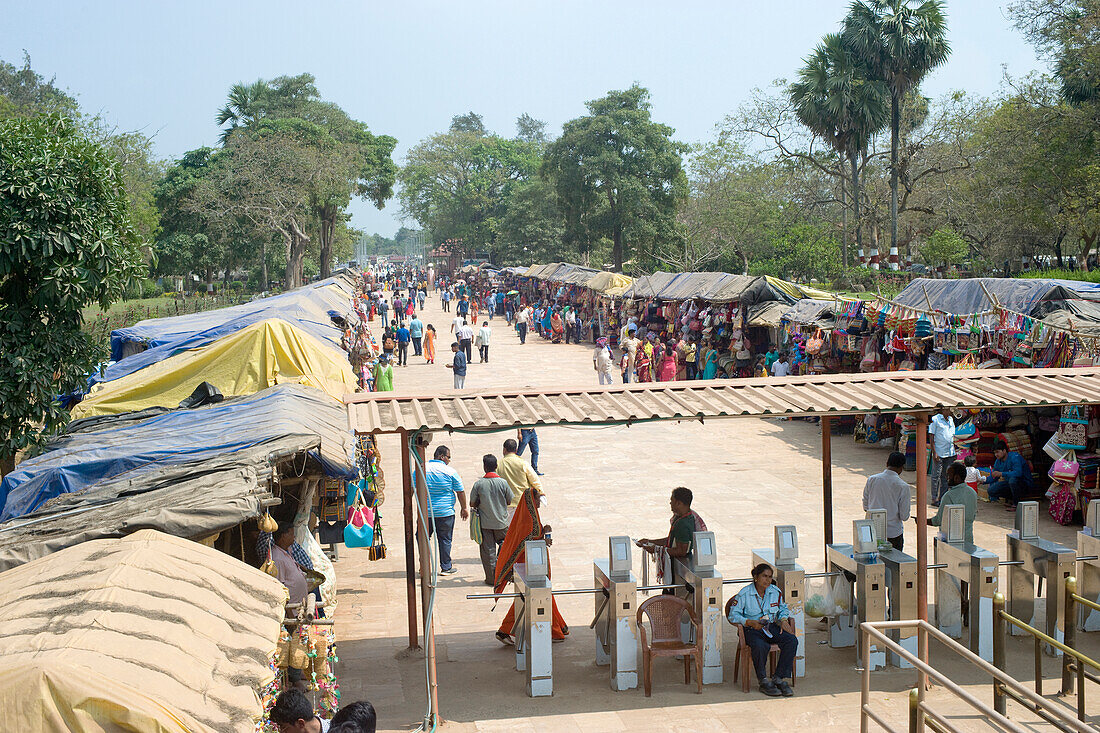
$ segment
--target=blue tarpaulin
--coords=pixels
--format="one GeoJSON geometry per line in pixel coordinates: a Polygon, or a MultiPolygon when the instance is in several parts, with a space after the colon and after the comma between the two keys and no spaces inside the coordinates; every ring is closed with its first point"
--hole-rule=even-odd
{"type": "Polygon", "coordinates": [[[114,363],[105,368],[104,373],[91,375],[90,383],[112,381],[149,366],[182,351],[206,346],[216,340],[262,320],[277,318],[291,323],[339,349],[343,332],[332,323],[332,315],[357,323],[358,317],[351,306],[350,295],[344,296],[327,287],[338,282],[333,278],[293,291],[231,307],[174,317],[144,320],[130,327],[114,330],[111,335],[111,352],[114,363]],[[140,342],[149,347],[144,351],[121,358],[127,342],[140,342]]]}
{"type": "Polygon", "coordinates": [[[127,478],[137,492],[144,477],[153,482],[164,467],[199,463],[288,435],[314,435],[320,437],[321,449],[309,452],[328,476],[349,479],[356,478],[353,440],[349,431],[344,406],[317,389],[285,383],[251,395],[193,409],[153,410],[74,422],[69,433],[50,444],[46,453],[23,462],[0,482],[0,522],[32,513],[57,495],[88,490],[104,482],[127,478]]]}

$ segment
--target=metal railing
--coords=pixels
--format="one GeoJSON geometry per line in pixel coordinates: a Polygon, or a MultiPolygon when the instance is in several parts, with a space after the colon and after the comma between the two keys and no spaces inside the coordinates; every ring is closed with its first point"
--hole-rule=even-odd
{"type": "Polygon", "coordinates": [[[920,620],[900,620],[896,621],[865,622],[860,625],[862,656],[861,733],[867,733],[871,720],[887,731],[900,733],[870,706],[871,640],[894,653],[918,670],[918,685],[910,693],[908,730],[912,733],[923,731],[926,727],[938,733],[951,733],[959,730],[942,715],[929,707],[924,695],[928,680],[932,680],[985,716],[987,722],[1003,730],[1015,733],[1028,733],[1031,729],[1009,719],[1004,713],[986,704],[926,662],[929,635],[948,649],[993,677],[995,685],[1000,685],[1016,699],[1023,701],[1032,709],[1044,712],[1044,717],[1061,730],[1095,733],[1095,728],[1077,719],[1065,708],[1048,700],[1033,692],[999,668],[991,664],[926,621],[920,620]],[[883,631],[915,627],[918,635],[918,651],[915,655],[890,638],[883,631]]]}
{"type": "Polygon", "coordinates": [[[1062,653],[1062,680],[1061,695],[1068,695],[1074,691],[1074,678],[1076,677],[1077,716],[1079,720],[1085,720],[1085,680],[1100,684],[1100,677],[1094,671],[1086,670],[1086,666],[1100,672],[1100,664],[1088,657],[1073,649],[1076,639],[1078,613],[1076,603],[1096,611],[1100,611],[1100,604],[1077,594],[1077,579],[1072,576],[1065,580],[1065,646],[1072,650],[1068,653],[1062,653]]]}

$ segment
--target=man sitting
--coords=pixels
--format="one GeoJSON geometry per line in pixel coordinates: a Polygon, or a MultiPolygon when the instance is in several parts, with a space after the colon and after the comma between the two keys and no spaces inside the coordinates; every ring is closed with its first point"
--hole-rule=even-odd
{"type": "Polygon", "coordinates": [[[1015,511],[1017,503],[1028,495],[1034,487],[1033,479],[1029,464],[1017,451],[1009,451],[1006,442],[998,440],[993,445],[995,460],[992,473],[983,480],[987,483],[989,500],[993,501],[1004,497],[1006,510],[1015,511]]]}

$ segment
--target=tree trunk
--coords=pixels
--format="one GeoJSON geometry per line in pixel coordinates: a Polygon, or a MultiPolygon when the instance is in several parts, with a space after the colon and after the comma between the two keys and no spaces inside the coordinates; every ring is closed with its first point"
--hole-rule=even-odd
{"type": "Polygon", "coordinates": [[[15,459],[14,454],[10,456],[0,456],[0,478],[14,471],[15,467],[15,459]]]}
{"type": "Polygon", "coordinates": [[[287,266],[283,284],[288,289],[299,287],[303,284],[302,267],[307,243],[311,240],[302,230],[296,220],[292,219],[288,222],[287,229],[283,234],[288,243],[287,252],[287,266]]]}
{"type": "Polygon", "coordinates": [[[849,156],[852,178],[853,223],[855,235],[857,251],[861,266],[863,264],[864,252],[862,242],[860,207],[860,191],[858,165],[858,152],[851,152],[849,156]]]}
{"type": "Polygon", "coordinates": [[[331,259],[337,210],[335,205],[329,204],[320,208],[320,276],[323,280],[331,275],[331,259]]]}
{"type": "Polygon", "coordinates": [[[1064,232],[1060,232],[1056,240],[1055,245],[1056,260],[1059,268],[1064,268],[1064,261],[1062,244],[1064,237],[1064,232]]]}
{"type": "Polygon", "coordinates": [[[880,226],[877,220],[873,220],[870,227],[871,242],[870,246],[869,265],[872,270],[880,270],[880,265],[879,244],[880,226]]]}
{"type": "Polygon", "coordinates": [[[849,265],[848,238],[848,214],[846,196],[846,191],[847,187],[846,182],[847,178],[843,173],[843,165],[841,165],[841,179],[840,186],[842,213],[842,265],[847,270],[849,265]]]}
{"type": "MultiPolygon", "coordinates": [[[[898,269],[898,161],[900,137],[900,94],[893,93],[891,103],[891,176],[890,180],[891,194],[890,210],[891,230],[889,268],[893,270],[898,269]]],[[[872,266],[877,268],[874,263],[872,266]]]]}
{"type": "Polygon", "coordinates": [[[1078,269],[1086,272],[1089,270],[1088,259],[1098,235],[1097,232],[1090,233],[1086,232],[1082,232],[1081,237],[1084,243],[1084,246],[1079,256],[1078,263],[1078,269]]]}
{"type": "Polygon", "coordinates": [[[261,292],[268,290],[269,280],[268,265],[266,257],[266,240],[262,240],[261,245],[261,277],[262,279],[260,289],[261,292]]]}
{"type": "Polygon", "coordinates": [[[615,272],[622,272],[623,260],[623,248],[622,225],[615,225],[613,232],[613,260],[615,272]]]}

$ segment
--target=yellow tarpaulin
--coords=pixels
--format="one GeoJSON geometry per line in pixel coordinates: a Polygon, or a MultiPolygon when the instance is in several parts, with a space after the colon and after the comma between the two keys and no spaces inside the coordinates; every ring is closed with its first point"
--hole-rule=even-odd
{"type": "Polygon", "coordinates": [[[630,287],[634,280],[628,276],[617,273],[605,272],[599,272],[586,281],[584,285],[586,287],[607,296],[618,297],[630,287]]]}
{"type": "Polygon", "coordinates": [[[355,391],[358,384],[345,354],[281,319],[270,319],[255,323],[202,348],[185,351],[119,379],[97,385],[91,394],[74,408],[73,416],[77,418],[134,411],[156,406],[175,407],[202,382],[210,382],[226,396],[249,395],[278,383],[299,383],[319,388],[340,402],[345,394],[355,391]]]}
{"type": "Polygon", "coordinates": [[[849,296],[843,296],[836,293],[821,290],[812,287],[786,281],[770,276],[766,276],[766,280],[773,286],[796,299],[834,300],[849,301],[856,299],[849,296]]]}
{"type": "Polygon", "coordinates": [[[3,712],[3,729],[28,733],[89,733],[133,731],[144,733],[220,732],[251,733],[262,711],[257,691],[273,679],[268,660],[275,650],[287,592],[278,580],[219,551],[151,530],[144,530],[122,539],[92,540],[0,573],[0,708],[3,712]]]}

